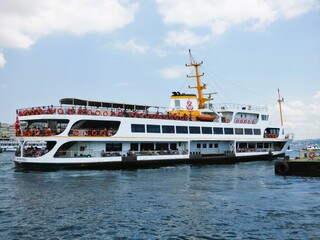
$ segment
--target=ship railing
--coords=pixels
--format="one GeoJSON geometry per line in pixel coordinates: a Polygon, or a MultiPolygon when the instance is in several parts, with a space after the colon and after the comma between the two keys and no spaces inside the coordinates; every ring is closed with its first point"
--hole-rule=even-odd
{"type": "Polygon", "coordinates": [[[225,103],[220,103],[216,104],[212,104],[212,109],[218,112],[221,111],[238,111],[255,112],[262,112],[267,113],[268,111],[268,107],[259,106],[243,104],[225,103]]]}
{"type": "Polygon", "coordinates": [[[164,119],[189,121],[193,121],[195,120],[194,116],[185,114],[181,116],[177,113],[173,114],[169,113],[169,111],[157,111],[156,109],[144,110],[137,110],[117,108],[89,107],[79,107],[75,106],[69,107],[61,106],[54,106],[50,107],[42,107],[19,109],[17,110],[17,114],[20,116],[46,115],[84,115],[103,116],[126,117],[139,118],[164,119]]]}

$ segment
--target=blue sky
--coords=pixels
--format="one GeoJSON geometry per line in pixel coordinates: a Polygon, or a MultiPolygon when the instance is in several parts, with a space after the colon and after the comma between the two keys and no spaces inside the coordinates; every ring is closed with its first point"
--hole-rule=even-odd
{"type": "Polygon", "coordinates": [[[167,106],[172,91],[195,93],[187,87],[194,84],[191,79],[185,78],[186,74],[193,74],[192,70],[183,66],[189,61],[188,51],[190,47],[196,61],[205,61],[200,70],[206,74],[201,81],[207,84],[208,92],[219,92],[214,97],[215,104],[225,102],[269,106],[273,124],[279,122],[277,95],[278,87],[285,100],[283,108],[286,127],[295,133],[296,139],[320,138],[320,2],[315,0],[241,0],[237,1],[229,0],[82,0],[73,1],[54,0],[0,0],[0,109],[0,122],[13,123],[15,119],[15,110],[19,108],[48,105],[57,105],[60,99],[66,97],[167,106]]]}

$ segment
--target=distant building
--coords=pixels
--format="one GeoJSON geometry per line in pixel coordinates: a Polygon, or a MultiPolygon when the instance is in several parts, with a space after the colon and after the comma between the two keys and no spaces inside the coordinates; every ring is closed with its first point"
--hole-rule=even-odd
{"type": "Polygon", "coordinates": [[[17,137],[15,135],[15,125],[13,124],[9,125],[11,124],[4,123],[0,123],[0,138],[13,138],[17,137]]]}

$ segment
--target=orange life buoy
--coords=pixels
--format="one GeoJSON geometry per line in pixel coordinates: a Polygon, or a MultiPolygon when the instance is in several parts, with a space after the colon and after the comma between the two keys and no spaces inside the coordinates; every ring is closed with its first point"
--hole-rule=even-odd
{"type": "Polygon", "coordinates": [[[101,130],[100,132],[100,136],[106,136],[106,131],[105,130],[101,130]]]}
{"type": "Polygon", "coordinates": [[[108,116],[108,111],[104,110],[106,111],[103,111],[103,116],[108,116]]]}
{"type": "Polygon", "coordinates": [[[85,111],[81,108],[79,108],[77,112],[77,114],[82,115],[84,112],[85,111]]]}
{"type": "Polygon", "coordinates": [[[53,112],[54,112],[52,108],[48,108],[47,110],[47,114],[53,114],[53,112]]]}
{"type": "Polygon", "coordinates": [[[95,113],[96,116],[100,116],[101,115],[101,111],[100,110],[96,110],[95,113]]]}
{"type": "Polygon", "coordinates": [[[195,117],[193,116],[191,116],[190,119],[190,121],[195,121],[195,117]]]}
{"type": "Polygon", "coordinates": [[[38,150],[35,154],[35,157],[40,157],[41,156],[41,152],[39,151],[38,150]]]}
{"type": "Polygon", "coordinates": [[[131,114],[131,117],[134,117],[132,118],[136,117],[136,112],[131,112],[130,116],[131,114]]]}
{"type": "Polygon", "coordinates": [[[19,116],[23,116],[23,112],[20,110],[18,113],[19,116]]]}
{"type": "Polygon", "coordinates": [[[64,114],[64,110],[61,108],[60,108],[57,110],[58,114],[64,114]]]}
{"type": "Polygon", "coordinates": [[[315,152],[312,151],[308,154],[309,158],[314,159],[315,157],[315,152]]]}
{"type": "Polygon", "coordinates": [[[242,120],[241,118],[240,123],[243,123],[243,119],[242,120]]]}
{"type": "Polygon", "coordinates": [[[118,116],[121,117],[123,116],[123,114],[120,110],[120,112],[118,112],[118,116]]]}
{"type": "Polygon", "coordinates": [[[255,121],[253,119],[251,123],[254,124],[255,124],[255,121]]]}
{"type": "Polygon", "coordinates": [[[116,116],[116,113],[112,111],[111,114],[111,116],[116,116]]]}
{"type": "Polygon", "coordinates": [[[97,132],[98,133],[96,130],[92,130],[91,134],[93,135],[91,136],[97,136],[97,132]]]}
{"type": "Polygon", "coordinates": [[[70,116],[71,115],[75,113],[75,110],[73,108],[69,108],[67,112],[70,116]]]}
{"type": "Polygon", "coordinates": [[[28,136],[33,136],[33,130],[31,129],[29,130],[28,131],[28,136]]]}
{"type": "Polygon", "coordinates": [[[52,131],[49,127],[47,130],[46,128],[45,134],[46,136],[50,136],[52,133],[52,131]]]}
{"type": "Polygon", "coordinates": [[[139,118],[143,118],[144,116],[144,114],[143,113],[139,113],[138,116],[139,118]]]}
{"type": "Polygon", "coordinates": [[[24,110],[23,113],[24,116],[30,115],[28,113],[28,110],[24,110]]]}
{"type": "Polygon", "coordinates": [[[86,111],[87,115],[92,115],[92,111],[93,110],[89,109],[86,111]]]}
{"type": "Polygon", "coordinates": [[[79,134],[79,130],[75,129],[73,129],[73,134],[74,136],[78,136],[79,134]]]}
{"type": "Polygon", "coordinates": [[[20,130],[18,129],[16,129],[16,136],[19,136],[20,134],[20,130]]]}
{"type": "Polygon", "coordinates": [[[245,125],[247,122],[247,120],[245,118],[244,121],[245,125]]]}
{"type": "Polygon", "coordinates": [[[250,118],[248,121],[248,124],[250,124],[251,120],[250,122],[250,118]]]}
{"type": "Polygon", "coordinates": [[[35,132],[36,137],[37,136],[40,136],[41,132],[38,128],[35,132]]]}
{"type": "Polygon", "coordinates": [[[27,130],[23,130],[23,136],[27,136],[27,130]]]}
{"type": "Polygon", "coordinates": [[[88,130],[84,130],[86,131],[83,131],[83,136],[88,136],[89,134],[88,130]]]}

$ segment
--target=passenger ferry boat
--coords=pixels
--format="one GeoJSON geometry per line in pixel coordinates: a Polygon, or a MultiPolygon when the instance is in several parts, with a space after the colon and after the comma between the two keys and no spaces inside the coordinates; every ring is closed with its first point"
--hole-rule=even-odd
{"type": "Polygon", "coordinates": [[[195,68],[195,76],[188,76],[196,79],[196,85],[197,95],[173,92],[168,109],[155,106],[125,103],[93,101],[74,98],[61,98],[59,106],[37,107],[22,109],[17,109],[16,135],[20,141],[20,145],[16,153],[15,162],[16,166],[23,169],[32,169],[36,170],[55,169],[126,169],[164,166],[182,164],[224,164],[262,160],[271,160],[284,156],[293,138],[293,134],[287,133],[282,125],[270,125],[267,107],[242,104],[210,104],[211,96],[205,97],[203,90],[207,87],[201,83],[201,75],[198,68],[202,63],[197,63],[192,60],[187,66],[195,68]],[[34,141],[44,142],[46,147],[42,149],[33,146],[34,141]],[[21,129],[22,122],[25,127],[21,129]]]}

